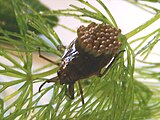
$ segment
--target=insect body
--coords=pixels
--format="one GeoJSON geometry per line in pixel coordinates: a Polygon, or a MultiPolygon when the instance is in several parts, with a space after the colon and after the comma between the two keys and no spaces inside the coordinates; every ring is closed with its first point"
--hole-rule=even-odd
{"type": "Polygon", "coordinates": [[[86,55],[81,53],[76,49],[75,44],[75,40],[74,40],[71,45],[70,48],[67,49],[66,52],[62,58],[62,63],[61,61],[59,72],[58,70],[58,75],[60,79],[60,83],[63,84],[69,84],[70,82],[70,80],[67,80],[69,76],[73,81],[76,81],[80,79],[86,78],[92,75],[97,74],[99,73],[101,69],[109,63],[113,56],[112,54],[108,54],[99,56],[100,57],[95,57],[92,55],[86,55]]]}
{"type": "MultiPolygon", "coordinates": [[[[82,101],[83,105],[84,104],[84,100],[83,93],[80,82],[81,79],[87,78],[93,75],[102,76],[104,75],[110,66],[114,61],[121,51],[120,52],[121,42],[118,41],[118,35],[120,34],[120,30],[118,30],[110,26],[105,24],[100,24],[92,23],[87,26],[88,27],[80,26],[77,31],[78,37],[78,38],[72,41],[68,48],[66,49],[59,65],[58,76],[47,81],[45,82],[55,82],[59,81],[61,85],[62,84],[66,84],[69,85],[68,90],[70,99],[74,99],[74,84],[77,80],[79,85],[82,101]],[[101,74],[101,69],[105,67],[106,66],[107,66],[105,71],[101,74]]],[[[40,88],[44,85],[42,84],[40,88]]],[[[40,55],[40,56],[44,58],[44,57],[40,55]]]]}

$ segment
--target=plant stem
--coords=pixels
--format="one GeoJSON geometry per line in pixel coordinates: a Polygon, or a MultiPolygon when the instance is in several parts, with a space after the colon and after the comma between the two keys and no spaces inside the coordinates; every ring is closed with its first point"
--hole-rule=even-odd
{"type": "Polygon", "coordinates": [[[133,36],[140,32],[141,31],[146,28],[160,18],[160,13],[157,14],[152,18],[143,24],[133,30],[125,35],[127,39],[128,39],[133,36]]]}

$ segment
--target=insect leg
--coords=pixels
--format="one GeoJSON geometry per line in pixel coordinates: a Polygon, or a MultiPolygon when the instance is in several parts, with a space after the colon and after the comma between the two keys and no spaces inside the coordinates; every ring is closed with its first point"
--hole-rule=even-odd
{"type": "Polygon", "coordinates": [[[74,99],[74,83],[76,82],[72,81],[69,83],[69,91],[70,99],[74,99]]]}
{"type": "Polygon", "coordinates": [[[120,53],[125,51],[126,50],[122,50],[118,52],[111,61],[107,67],[102,74],[101,72],[100,74],[100,70],[99,73],[97,74],[99,78],[100,77],[101,77],[106,74],[106,73],[111,66],[119,55],[120,53]]]}
{"type": "Polygon", "coordinates": [[[59,63],[51,60],[46,57],[42,55],[41,56],[40,46],[38,49],[39,53],[39,57],[40,57],[58,66],[59,66],[59,63]]]}
{"type": "Polygon", "coordinates": [[[82,104],[84,104],[84,99],[82,87],[80,81],[78,79],[78,82],[80,93],[82,101],[82,104]]]}
{"type": "Polygon", "coordinates": [[[57,76],[53,78],[47,80],[43,83],[41,85],[39,88],[39,92],[40,92],[42,87],[47,83],[54,82],[58,82],[59,81],[59,77],[57,76]]]}

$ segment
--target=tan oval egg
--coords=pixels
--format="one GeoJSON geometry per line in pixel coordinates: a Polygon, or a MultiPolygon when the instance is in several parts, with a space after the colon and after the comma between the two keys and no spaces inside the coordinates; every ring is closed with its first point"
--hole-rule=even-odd
{"type": "Polygon", "coordinates": [[[117,52],[120,48],[122,44],[119,40],[118,42],[118,35],[121,34],[121,30],[119,29],[117,29],[107,24],[101,23],[103,24],[97,24],[93,22],[86,27],[82,26],[81,26],[77,29],[77,33],[78,37],[77,41],[76,41],[79,47],[85,52],[93,55],[97,57],[103,54],[113,53],[113,54],[117,52]]]}

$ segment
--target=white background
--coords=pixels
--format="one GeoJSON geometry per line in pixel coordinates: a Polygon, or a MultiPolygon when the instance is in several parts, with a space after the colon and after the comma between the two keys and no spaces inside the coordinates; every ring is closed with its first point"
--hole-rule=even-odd
{"type": "MultiPolygon", "coordinates": [[[[122,31],[123,34],[130,32],[132,30],[148,20],[152,17],[153,17],[153,14],[147,12],[127,2],[123,0],[102,0],[106,5],[109,9],[111,13],[115,19],[119,27],[122,31]]],[[[63,9],[68,8],[70,4],[79,5],[80,5],[83,7],[85,7],[76,0],[39,0],[52,10],[63,9]]],[[[76,34],[63,29],[61,27],[57,27],[55,28],[54,28],[62,40],[65,45],[68,45],[76,36],[76,34]]],[[[74,29],[76,29],[83,23],[79,23],[81,22],[70,17],[60,17],[60,21],[59,22],[60,24],[64,24],[74,29]]],[[[160,28],[160,20],[158,21],[144,31],[145,33],[145,34],[154,30],[157,28],[160,28]]],[[[101,7],[97,4],[96,0],[86,0],[91,3],[99,9],[101,10],[101,7]]],[[[160,4],[154,4],[156,7],[160,9],[160,4]]],[[[140,35],[144,35],[143,31],[140,35]]]]}

